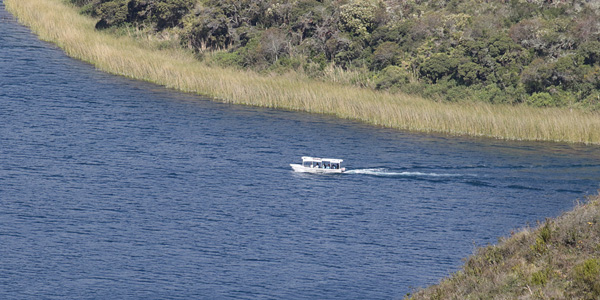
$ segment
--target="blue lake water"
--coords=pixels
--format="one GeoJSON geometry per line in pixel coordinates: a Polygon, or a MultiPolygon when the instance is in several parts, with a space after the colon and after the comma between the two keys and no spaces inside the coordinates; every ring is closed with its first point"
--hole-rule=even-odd
{"type": "Polygon", "coordinates": [[[0,299],[400,299],[413,288],[434,283],[460,267],[463,258],[474,252],[475,246],[493,243],[510,231],[571,209],[577,199],[596,193],[600,180],[600,151],[598,147],[547,143],[513,142],[407,133],[324,116],[223,104],[97,71],[92,66],[66,57],[57,47],[38,40],[8,14],[0,0],[0,299]],[[349,175],[305,175],[292,172],[289,163],[298,163],[303,155],[344,158],[349,175]]]}

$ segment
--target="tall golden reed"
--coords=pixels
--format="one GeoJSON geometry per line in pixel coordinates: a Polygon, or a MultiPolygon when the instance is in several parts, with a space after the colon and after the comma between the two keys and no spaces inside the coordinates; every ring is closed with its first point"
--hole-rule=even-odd
{"type": "Polygon", "coordinates": [[[441,103],[403,94],[394,94],[355,87],[311,80],[296,75],[272,76],[260,75],[250,71],[242,71],[208,66],[196,60],[190,52],[180,49],[158,50],[128,36],[119,37],[94,30],[95,20],[79,14],[76,8],[62,0],[4,0],[6,8],[18,18],[20,22],[28,26],[43,40],[57,44],[70,56],[90,63],[103,71],[151,82],[171,88],[205,95],[224,102],[328,114],[343,118],[358,120],[375,125],[414,131],[490,137],[515,140],[535,140],[600,144],[600,114],[567,109],[549,108],[541,109],[524,106],[494,105],[482,103],[441,103]]]}

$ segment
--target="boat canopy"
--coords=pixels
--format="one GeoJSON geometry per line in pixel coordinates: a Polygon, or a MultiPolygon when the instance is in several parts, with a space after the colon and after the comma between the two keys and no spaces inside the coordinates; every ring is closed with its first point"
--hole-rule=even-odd
{"type": "Polygon", "coordinates": [[[302,158],[303,162],[327,162],[335,164],[339,164],[344,161],[342,159],[324,158],[317,158],[313,157],[303,156],[302,158]]]}

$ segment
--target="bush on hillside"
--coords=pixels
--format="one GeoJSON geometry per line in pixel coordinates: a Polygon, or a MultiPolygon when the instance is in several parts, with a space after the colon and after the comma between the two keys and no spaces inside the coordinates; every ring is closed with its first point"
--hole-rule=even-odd
{"type": "Polygon", "coordinates": [[[387,66],[384,70],[380,72],[379,76],[376,77],[376,89],[389,89],[394,88],[398,89],[403,85],[409,83],[410,76],[405,70],[400,67],[396,66],[387,66]]]}
{"type": "Polygon", "coordinates": [[[586,295],[586,299],[598,299],[600,296],[600,259],[596,258],[590,258],[575,267],[573,273],[574,284],[579,288],[587,292],[586,295]]]}

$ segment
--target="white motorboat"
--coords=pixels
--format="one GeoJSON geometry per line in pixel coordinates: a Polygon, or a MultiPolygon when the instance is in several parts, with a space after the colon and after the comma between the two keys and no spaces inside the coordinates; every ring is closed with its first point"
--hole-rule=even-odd
{"type": "Polygon", "coordinates": [[[342,159],[319,158],[304,156],[302,159],[302,164],[289,164],[295,172],[318,173],[342,173],[346,171],[346,168],[341,167],[342,159]]]}

